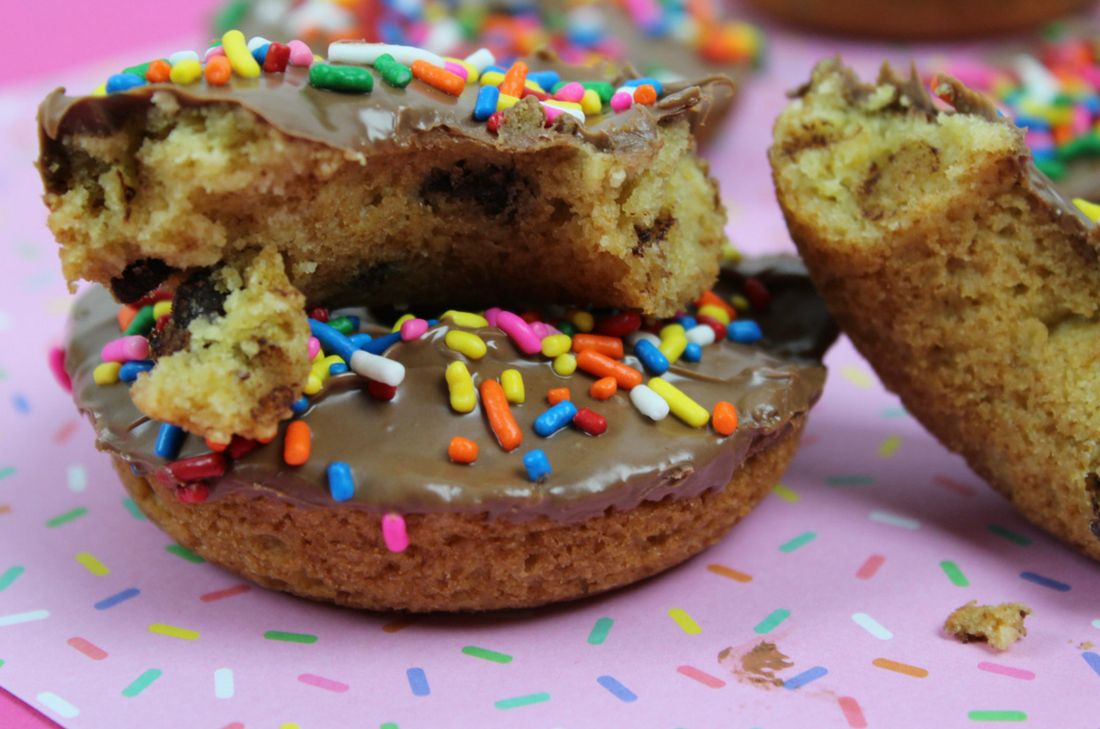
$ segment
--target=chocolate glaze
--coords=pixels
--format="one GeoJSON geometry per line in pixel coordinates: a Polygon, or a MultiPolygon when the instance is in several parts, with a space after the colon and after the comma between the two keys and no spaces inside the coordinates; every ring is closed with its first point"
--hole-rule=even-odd
{"type": "MultiPolygon", "coordinates": [[[[247,79],[234,74],[225,86],[211,86],[203,80],[190,85],[152,84],[105,96],[67,96],[64,89],[56,89],[41,103],[38,113],[42,176],[48,192],[65,192],[67,180],[61,140],[72,134],[107,135],[141,119],[158,93],[172,94],[183,108],[225,104],[247,109],[290,137],[316,142],[348,152],[361,159],[371,154],[428,143],[435,135],[466,139],[495,148],[530,151],[561,145],[591,144],[599,149],[626,152],[657,143],[656,126],[682,116],[696,125],[704,120],[712,104],[711,88],[732,88],[732,82],[724,76],[711,76],[694,83],[681,82],[665,85],[665,95],[651,106],[635,105],[623,113],[588,117],[583,126],[563,114],[550,129],[527,129],[522,133],[494,134],[472,117],[479,85],[470,83],[459,97],[451,96],[415,79],[404,90],[388,85],[372,67],[374,90],[366,94],[346,94],[315,88],[308,83],[308,69],[288,67],[285,73],[263,73],[257,78],[247,79]]],[[[590,67],[567,65],[550,52],[541,52],[528,62],[532,70],[556,70],[565,81],[608,81],[616,87],[627,79],[640,77],[629,65],[617,72],[605,63],[590,67]]]]}
{"type": "MultiPolygon", "coordinates": [[[[312,456],[304,467],[287,467],[282,458],[282,435],[233,463],[226,475],[211,482],[211,501],[239,492],[262,494],[300,504],[334,506],[327,487],[326,467],[335,460],[350,463],[358,487],[349,505],[377,512],[422,513],[446,511],[480,512],[521,521],[541,516],[561,521],[577,520],[667,497],[686,498],[726,485],[742,461],[785,433],[791,418],[806,413],[820,395],[826,373],[819,359],[838,333],[823,304],[797,261],[753,265],[774,296],[769,310],[753,315],[766,335],[762,348],[724,342],[706,347],[702,363],[677,365],[665,376],[707,408],[724,399],[736,405],[741,423],[733,436],[719,437],[711,428],[691,429],[672,415],[656,424],[638,413],[623,390],[604,403],[588,396],[593,377],[581,371],[566,379],[555,374],[545,356],[523,356],[497,328],[478,330],[490,350],[483,359],[467,363],[476,383],[514,367],[524,375],[526,403],[511,407],[525,437],[521,447],[506,454],[493,437],[479,404],[474,412],[460,416],[450,409],[443,369],[451,361],[464,358],[443,343],[449,319],[413,342],[395,344],[384,354],[405,364],[407,376],[393,402],[376,401],[366,392],[365,381],[353,374],[332,376],[301,417],[313,432],[312,456]],[[546,439],[533,433],[532,422],[547,409],[546,392],[556,387],[569,387],[577,407],[589,407],[608,419],[608,432],[595,439],[570,426],[546,439]],[[445,452],[453,436],[464,436],[480,444],[479,460],[472,467],[451,463],[445,452]],[[554,472],[545,483],[527,480],[521,456],[536,447],[545,450],[554,472]]],[[[149,474],[167,462],[153,454],[158,424],[142,416],[131,403],[126,384],[98,387],[92,377],[103,344],[118,336],[117,307],[105,289],[95,286],[79,297],[73,308],[66,357],[76,404],[95,423],[98,447],[129,462],[138,474],[149,474]]],[[[200,438],[187,437],[180,458],[208,452],[200,438]]],[[[719,286],[731,291],[739,275],[728,271],[719,286]]],[[[627,356],[626,363],[641,368],[636,359],[627,356]]]]}

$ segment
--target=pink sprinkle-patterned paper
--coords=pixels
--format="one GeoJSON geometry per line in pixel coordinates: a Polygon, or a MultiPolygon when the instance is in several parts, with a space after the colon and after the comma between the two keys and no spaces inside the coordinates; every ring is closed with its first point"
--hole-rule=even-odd
{"type": "MultiPolygon", "coordinates": [[[[63,727],[269,728],[624,727],[662,728],[955,727],[1014,721],[1040,727],[1097,727],[1100,720],[1100,595],[1100,569],[1034,528],[910,419],[844,339],[829,353],[830,382],[812,418],[801,450],[781,485],[720,544],[675,570],[612,594],[551,608],[477,616],[406,616],[358,612],[312,603],[254,587],[180,549],[136,512],[70,401],[49,375],[46,352],[60,337],[69,303],[34,173],[34,107],[51,85],[0,90],[0,574],[0,686],[63,727]],[[940,632],[948,612],[972,599],[985,603],[1022,600],[1033,608],[1026,639],[1001,654],[981,644],[961,645],[940,632]],[[752,681],[740,658],[764,640],[787,658],[774,672],[784,683],[752,681]]],[[[764,151],[785,90],[805,81],[814,60],[841,50],[866,75],[885,54],[903,62],[915,49],[847,45],[773,32],[770,68],[747,87],[738,112],[710,153],[731,212],[730,234],[743,251],[771,252],[792,250],[773,197],[764,151]]],[[[70,89],[91,89],[107,74],[102,66],[68,78],[70,89]]],[[[0,726],[49,725],[8,709],[0,699],[0,726]]],[[[921,58],[944,49],[918,49],[921,58]]]]}

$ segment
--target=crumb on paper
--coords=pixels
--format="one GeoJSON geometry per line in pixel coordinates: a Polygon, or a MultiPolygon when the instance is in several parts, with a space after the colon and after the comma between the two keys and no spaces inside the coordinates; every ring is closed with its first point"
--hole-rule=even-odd
{"type": "Polygon", "coordinates": [[[1033,611],[1023,603],[1003,603],[999,605],[978,605],[976,600],[972,600],[949,615],[944,625],[944,630],[963,643],[976,642],[985,642],[999,650],[1005,650],[1010,645],[1026,635],[1024,620],[1033,611]]]}
{"type": "Polygon", "coordinates": [[[794,665],[778,648],[775,643],[762,641],[749,651],[739,655],[739,651],[731,647],[724,650],[718,655],[719,663],[729,668],[740,681],[758,685],[767,685],[779,687],[783,686],[783,679],[775,674],[794,665]]]}

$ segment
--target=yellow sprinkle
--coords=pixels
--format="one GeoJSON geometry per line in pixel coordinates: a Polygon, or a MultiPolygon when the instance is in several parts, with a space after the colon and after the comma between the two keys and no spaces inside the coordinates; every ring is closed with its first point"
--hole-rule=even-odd
{"type": "Polygon", "coordinates": [[[300,729],[299,725],[295,723],[285,723],[280,725],[279,729],[300,729]]]}
{"type": "Polygon", "coordinates": [[[106,96],[106,82],[96,87],[93,91],[91,95],[94,96],[106,96]]]}
{"type": "Polygon", "coordinates": [[[446,60],[464,67],[467,72],[467,76],[466,83],[476,83],[479,79],[479,74],[476,68],[472,65],[461,59],[448,57],[444,57],[445,62],[446,60]]]}
{"type": "Polygon", "coordinates": [[[730,322],[730,318],[728,313],[724,308],[714,305],[705,305],[699,308],[698,313],[699,315],[708,316],[717,319],[724,325],[728,325],[730,322]]]}
{"type": "Polygon", "coordinates": [[[668,614],[681,629],[686,633],[690,635],[700,634],[702,629],[683,609],[675,608],[669,610],[668,614]]]}
{"type": "Polygon", "coordinates": [[[679,336],[685,336],[685,330],[683,326],[679,324],[669,324],[662,328],[659,333],[659,337],[662,341],[674,335],[679,336]]]}
{"type": "Polygon", "coordinates": [[[896,435],[891,435],[886,438],[879,447],[878,453],[880,457],[885,458],[891,457],[896,453],[902,442],[901,438],[896,435]]]}
{"type": "Polygon", "coordinates": [[[868,374],[861,369],[852,365],[845,365],[842,369],[842,375],[851,382],[862,389],[869,389],[873,387],[873,380],[868,374]]]}
{"type": "Polygon", "coordinates": [[[778,484],[773,488],[773,492],[782,499],[790,503],[796,503],[801,500],[800,495],[782,484],[778,484]]]}
{"type": "Polygon", "coordinates": [[[323,383],[321,379],[316,374],[310,374],[307,381],[307,384],[304,389],[304,393],[307,395],[314,395],[322,389],[323,383]]]}
{"type": "Polygon", "coordinates": [[[547,336],[542,341],[542,354],[549,358],[555,358],[571,350],[571,337],[563,334],[547,336]]]}
{"type": "Polygon", "coordinates": [[[1096,222],[1100,221],[1100,205],[1080,198],[1075,198],[1073,202],[1091,221],[1096,222]]]}
{"type": "Polygon", "coordinates": [[[483,316],[473,313],[450,310],[446,312],[442,315],[441,319],[450,318],[456,326],[475,329],[489,326],[488,322],[483,316]]]}
{"type": "Polygon", "coordinates": [[[483,85],[488,85],[499,86],[506,77],[503,73],[496,71],[487,71],[480,76],[480,83],[483,85]]]}
{"type": "Polygon", "coordinates": [[[88,570],[92,574],[96,576],[103,576],[109,574],[110,570],[95,557],[88,553],[78,553],[75,557],[76,561],[88,570]]]}
{"type": "Polygon", "coordinates": [[[233,71],[242,77],[251,78],[258,77],[261,72],[261,68],[247,47],[245,36],[238,30],[230,30],[223,35],[222,40],[223,49],[231,64],[233,71]]]}
{"type": "Polygon", "coordinates": [[[158,320],[163,316],[171,313],[172,309],[172,301],[158,301],[153,306],[154,321],[158,320]]]}
{"type": "Polygon", "coordinates": [[[737,263],[741,261],[743,257],[740,251],[730,244],[724,244],[721,250],[722,261],[726,263],[737,263]]]}
{"type": "Polygon", "coordinates": [[[170,71],[170,78],[171,82],[179,84],[190,84],[202,77],[202,67],[199,61],[195,59],[185,59],[178,62],[170,71]]]}
{"type": "Polygon", "coordinates": [[[121,367],[121,363],[117,362],[107,362],[96,366],[93,372],[93,378],[97,385],[109,385],[119,382],[119,371],[121,367]]]}
{"type": "Polygon", "coordinates": [[[395,333],[400,331],[402,326],[405,322],[417,318],[412,314],[406,314],[401,317],[396,322],[391,330],[391,333],[395,333]]]}
{"type": "Polygon", "coordinates": [[[602,103],[597,92],[592,89],[586,89],[580,103],[582,111],[587,115],[599,114],[602,110],[602,103]]]}
{"type": "Polygon", "coordinates": [[[480,359],[487,353],[487,347],[485,343],[478,335],[464,331],[452,329],[448,331],[445,337],[445,343],[447,347],[464,355],[472,359],[480,359]]]}
{"type": "Polygon", "coordinates": [[[566,353],[560,355],[553,360],[552,366],[555,373],[561,376],[570,376],[576,371],[577,365],[576,358],[572,354],[566,353]]]}
{"type": "Polygon", "coordinates": [[[497,105],[497,110],[500,111],[511,107],[518,103],[519,98],[510,95],[500,94],[497,105]]]}
{"type": "Polygon", "coordinates": [[[542,93],[546,93],[546,91],[538,84],[534,81],[526,78],[525,83],[525,88],[542,93]]]}
{"type": "Polygon", "coordinates": [[[163,624],[152,624],[148,626],[148,631],[150,632],[186,640],[195,640],[201,635],[197,632],[163,624]]]}
{"type": "Polygon", "coordinates": [[[465,364],[460,361],[454,361],[445,369],[445,378],[448,385],[450,396],[450,404],[455,411],[462,413],[472,412],[476,404],[476,393],[471,376],[465,364]]]}
{"type": "Polygon", "coordinates": [[[327,380],[329,376],[328,371],[328,366],[323,359],[312,363],[311,368],[311,373],[309,376],[310,380],[315,378],[322,383],[327,380]]]}
{"type": "Polygon", "coordinates": [[[586,333],[591,332],[594,328],[595,321],[592,314],[583,310],[573,309],[569,309],[566,314],[566,319],[576,327],[579,332],[586,333]]]}
{"type": "Polygon", "coordinates": [[[500,376],[500,382],[505,394],[507,401],[512,404],[523,404],[525,400],[525,388],[521,373],[515,369],[509,369],[502,372],[500,376]]]}
{"type": "Polygon", "coordinates": [[[676,363],[682,355],[686,348],[688,341],[686,337],[682,334],[675,334],[662,339],[658,349],[667,359],[670,364],[676,363]]]}
{"type": "Polygon", "coordinates": [[[543,103],[545,103],[550,106],[556,106],[560,108],[565,108],[569,109],[582,110],[583,108],[580,103],[557,100],[549,100],[543,103]]]}
{"type": "Polygon", "coordinates": [[[648,386],[669,404],[671,412],[691,427],[702,428],[709,422],[710,416],[709,412],[673,385],[659,377],[654,377],[649,381],[648,386]]]}
{"type": "Polygon", "coordinates": [[[744,312],[750,310],[751,305],[747,298],[740,294],[731,296],[730,303],[735,310],[744,312]]]}

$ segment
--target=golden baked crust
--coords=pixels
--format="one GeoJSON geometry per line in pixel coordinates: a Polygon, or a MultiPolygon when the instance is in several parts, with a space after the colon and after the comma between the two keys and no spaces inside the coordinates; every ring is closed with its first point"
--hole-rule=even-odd
{"type": "Polygon", "coordinates": [[[1022,603],[1003,603],[997,606],[987,605],[978,605],[976,600],[972,600],[950,614],[944,624],[944,630],[962,643],[977,642],[985,642],[999,650],[1006,650],[1009,646],[1028,634],[1024,622],[1025,618],[1033,612],[1028,606],[1022,603]]]}
{"type": "Polygon", "coordinates": [[[1090,556],[1100,560],[1100,522],[1096,521],[1096,474],[1100,467],[1100,300],[1095,227],[1080,221],[1029,163],[1021,132],[985,109],[959,85],[949,82],[940,90],[973,113],[936,113],[925,92],[886,73],[877,87],[862,86],[836,61],[826,61],[778,120],[770,156],[777,193],[792,236],[838,323],[910,412],[948,448],[963,455],[974,471],[1012,501],[1028,519],[1090,556]]]}
{"type": "Polygon", "coordinates": [[[671,497],[572,523],[541,518],[519,523],[472,514],[438,513],[405,515],[411,545],[401,553],[390,552],[383,541],[380,515],[352,507],[314,508],[277,500],[258,486],[252,494],[237,493],[215,502],[185,505],[153,476],[136,477],[124,461],[113,459],[120,478],[142,511],[174,540],[213,563],[267,587],[313,599],[366,609],[473,611],[534,606],[592,595],[648,577],[678,564],[715,543],[769,492],[793,458],[806,416],[796,416],[768,448],[747,459],[724,489],[709,491],[696,498],[676,500],[671,497]]]}

